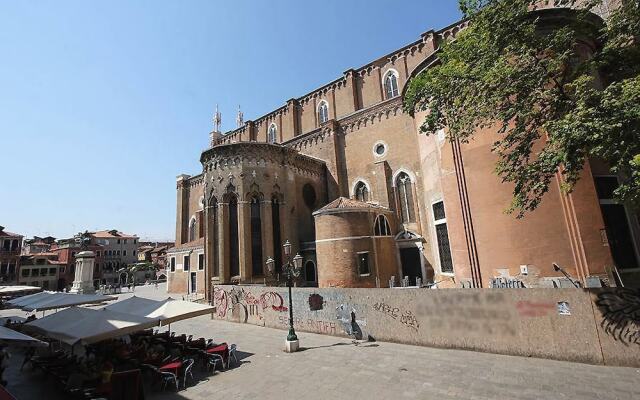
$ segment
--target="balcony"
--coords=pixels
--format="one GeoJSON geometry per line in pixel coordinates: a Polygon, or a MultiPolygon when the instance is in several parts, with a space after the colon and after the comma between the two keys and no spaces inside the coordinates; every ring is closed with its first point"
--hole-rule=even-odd
{"type": "Polygon", "coordinates": [[[17,247],[19,248],[9,248],[11,249],[4,248],[0,248],[0,256],[19,256],[21,252],[21,248],[17,247]]]}

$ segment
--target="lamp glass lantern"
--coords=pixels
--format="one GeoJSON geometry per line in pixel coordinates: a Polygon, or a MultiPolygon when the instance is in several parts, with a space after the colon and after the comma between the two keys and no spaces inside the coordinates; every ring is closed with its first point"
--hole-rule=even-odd
{"type": "Polygon", "coordinates": [[[269,257],[268,258],[266,261],[267,271],[268,269],[269,274],[273,275],[273,274],[275,270],[275,262],[273,258],[269,257]]]}
{"type": "Polygon", "coordinates": [[[300,274],[302,268],[303,258],[299,253],[293,258],[293,272],[294,276],[298,277],[300,274]]]}

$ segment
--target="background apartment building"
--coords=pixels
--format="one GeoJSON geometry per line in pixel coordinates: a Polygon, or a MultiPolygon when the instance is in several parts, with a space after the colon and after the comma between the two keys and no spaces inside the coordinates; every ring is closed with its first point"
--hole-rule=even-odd
{"type": "Polygon", "coordinates": [[[138,256],[139,238],[135,235],[131,235],[115,230],[106,230],[86,233],[89,238],[89,244],[95,246],[99,246],[99,250],[95,250],[97,259],[99,256],[102,260],[101,271],[101,278],[104,284],[113,284],[118,282],[118,271],[128,265],[138,262],[138,256]]]}
{"type": "Polygon", "coordinates": [[[23,285],[40,287],[45,290],[62,290],[65,286],[64,281],[59,277],[66,272],[66,264],[58,260],[58,254],[55,252],[44,252],[44,253],[25,255],[21,256],[20,267],[20,271],[18,277],[18,284],[23,285]]]}
{"type": "Polygon", "coordinates": [[[25,239],[23,243],[22,254],[25,255],[44,253],[49,252],[51,248],[56,242],[56,238],[50,236],[44,237],[35,236],[31,239],[25,239]]]}
{"type": "Polygon", "coordinates": [[[17,272],[19,268],[23,236],[21,235],[5,231],[3,226],[0,226],[0,280],[3,285],[17,284],[17,272]]]}

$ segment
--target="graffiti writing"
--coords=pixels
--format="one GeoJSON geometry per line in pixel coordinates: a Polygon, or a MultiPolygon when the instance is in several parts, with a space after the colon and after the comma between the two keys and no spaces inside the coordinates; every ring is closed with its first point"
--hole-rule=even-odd
{"type": "Polygon", "coordinates": [[[231,310],[233,319],[239,322],[246,322],[249,316],[255,317],[261,320],[263,317],[262,312],[269,308],[277,312],[285,312],[289,310],[284,304],[284,300],[280,294],[272,291],[263,293],[257,298],[251,292],[247,291],[243,288],[234,287],[228,291],[214,286],[213,293],[213,304],[216,309],[216,315],[220,318],[226,318],[229,310],[231,310]]]}
{"type": "Polygon", "coordinates": [[[400,322],[406,326],[413,329],[417,331],[419,329],[420,325],[417,319],[411,312],[412,311],[405,311],[400,317],[400,322]]]}
{"type": "Polygon", "coordinates": [[[420,325],[416,317],[412,312],[407,310],[405,311],[400,310],[400,308],[391,306],[383,302],[378,302],[374,304],[373,309],[386,315],[398,321],[402,324],[408,327],[417,331],[419,329],[420,325]]]}
{"type": "Polygon", "coordinates": [[[396,307],[392,307],[387,304],[382,302],[379,302],[373,305],[374,310],[381,312],[385,314],[386,314],[394,319],[397,319],[399,315],[400,311],[400,309],[396,307]]]}
{"type": "Polygon", "coordinates": [[[612,336],[616,341],[620,341],[626,345],[631,344],[640,344],[640,289],[619,288],[614,291],[604,291],[599,294],[596,303],[602,314],[603,318],[601,325],[606,333],[612,336]]]}
{"type": "MultiPolygon", "coordinates": [[[[299,317],[293,317],[294,328],[302,330],[324,334],[336,335],[336,324],[335,322],[320,320],[309,319],[305,320],[299,317]]],[[[278,316],[278,323],[283,327],[289,327],[289,317],[282,315],[278,316]]]]}
{"type": "Polygon", "coordinates": [[[229,305],[226,291],[218,286],[213,286],[213,305],[216,309],[216,316],[220,318],[225,318],[226,316],[229,305]]]}

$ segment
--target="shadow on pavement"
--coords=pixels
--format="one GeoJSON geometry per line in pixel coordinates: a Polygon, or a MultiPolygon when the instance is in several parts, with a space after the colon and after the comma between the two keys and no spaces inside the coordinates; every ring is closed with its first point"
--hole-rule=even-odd
{"type": "Polygon", "coordinates": [[[355,342],[348,342],[350,343],[344,342],[339,342],[330,345],[326,345],[311,347],[300,347],[298,351],[299,352],[316,349],[326,348],[338,346],[342,346],[355,345],[355,342]]]}

